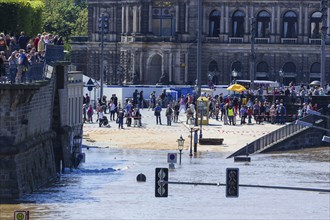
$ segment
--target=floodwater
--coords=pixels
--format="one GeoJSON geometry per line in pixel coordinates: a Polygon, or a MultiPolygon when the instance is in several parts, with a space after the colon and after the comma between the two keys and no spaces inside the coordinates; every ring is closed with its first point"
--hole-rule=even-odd
{"type": "MultiPolygon", "coordinates": [[[[288,190],[239,187],[239,198],[225,198],[225,186],[168,185],[168,198],[155,198],[155,167],[168,167],[167,160],[167,151],[161,151],[109,148],[84,148],[87,158],[85,163],[79,169],[62,175],[55,183],[32,194],[26,196],[17,204],[0,204],[0,219],[13,219],[14,210],[30,210],[30,219],[175,219],[329,219],[330,213],[330,194],[317,192],[288,190]],[[136,182],[136,176],[140,173],[146,174],[147,182],[136,182]]],[[[169,181],[176,181],[212,183],[225,183],[226,167],[239,168],[240,176],[240,184],[251,184],[330,189],[330,148],[321,148],[314,150],[307,150],[275,154],[263,154],[252,156],[252,162],[248,164],[244,163],[234,163],[233,159],[226,159],[222,153],[206,152],[201,153],[195,158],[189,158],[189,151],[184,151],[182,157],[182,165],[176,164],[176,169],[169,171],[169,181]]]]}

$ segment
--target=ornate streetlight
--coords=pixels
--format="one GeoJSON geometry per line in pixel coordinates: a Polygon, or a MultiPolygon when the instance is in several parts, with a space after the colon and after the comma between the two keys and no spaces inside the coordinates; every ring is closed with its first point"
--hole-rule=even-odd
{"type": "Polygon", "coordinates": [[[181,158],[182,152],[184,145],[184,141],[186,140],[182,138],[182,134],[179,139],[177,139],[178,144],[178,148],[180,157],[179,163],[181,166],[181,158]]]}

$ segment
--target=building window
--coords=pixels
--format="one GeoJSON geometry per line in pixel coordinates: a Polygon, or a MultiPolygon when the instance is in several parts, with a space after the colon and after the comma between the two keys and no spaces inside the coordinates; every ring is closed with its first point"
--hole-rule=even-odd
{"type": "Polygon", "coordinates": [[[232,21],[232,36],[235,37],[243,37],[244,31],[244,20],[245,14],[241,11],[237,11],[233,14],[232,21]]]}
{"type": "Polygon", "coordinates": [[[268,73],[269,71],[268,64],[265,62],[260,62],[257,66],[257,72],[261,72],[268,73]]]}
{"type": "Polygon", "coordinates": [[[175,31],[175,22],[174,15],[175,11],[173,5],[173,0],[166,0],[168,1],[162,0],[156,0],[158,1],[153,1],[152,14],[152,30],[154,34],[154,35],[161,36],[173,36],[173,35],[175,31]]]}
{"type": "Polygon", "coordinates": [[[313,38],[321,38],[321,34],[322,20],[322,13],[320,12],[314,12],[311,17],[310,22],[310,37],[313,38]]]}
{"type": "Polygon", "coordinates": [[[312,73],[318,73],[318,75],[321,71],[321,67],[320,63],[316,62],[312,64],[310,71],[312,73]]]}
{"type": "Polygon", "coordinates": [[[212,11],[212,12],[209,17],[209,36],[214,37],[218,37],[220,33],[220,12],[216,10],[212,11]]]}
{"type": "Polygon", "coordinates": [[[265,62],[263,61],[257,64],[256,77],[259,80],[268,80],[269,78],[268,79],[269,68],[268,64],[265,62]]]}
{"type": "Polygon", "coordinates": [[[288,85],[293,82],[294,83],[296,83],[296,65],[294,63],[290,62],[286,63],[285,63],[283,67],[284,76],[283,79],[283,83],[284,85],[288,85]]]}
{"type": "Polygon", "coordinates": [[[298,29],[297,24],[297,14],[292,11],[288,11],[290,12],[285,13],[283,20],[283,37],[286,38],[296,38],[297,36],[298,29]]]}
{"type": "Polygon", "coordinates": [[[257,30],[256,37],[263,38],[268,38],[270,33],[270,14],[266,11],[262,11],[258,14],[257,21],[257,30]]]}

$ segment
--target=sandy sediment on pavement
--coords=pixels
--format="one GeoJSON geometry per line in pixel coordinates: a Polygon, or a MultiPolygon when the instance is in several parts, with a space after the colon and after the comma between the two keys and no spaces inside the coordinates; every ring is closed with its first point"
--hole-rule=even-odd
{"type": "MultiPolygon", "coordinates": [[[[132,127],[123,129],[118,129],[116,124],[113,124],[111,128],[99,128],[97,124],[85,124],[84,129],[84,143],[88,145],[92,144],[94,142],[101,147],[109,147],[130,148],[156,150],[177,150],[177,139],[181,136],[185,139],[184,148],[187,151],[190,147],[190,136],[189,127],[183,123],[175,123],[171,126],[161,125],[147,125],[142,128],[132,127]]],[[[214,151],[233,152],[239,149],[258,138],[279,128],[281,126],[266,124],[264,125],[224,126],[217,124],[213,124],[203,127],[203,138],[223,138],[224,140],[222,145],[198,145],[198,151],[214,151]]]]}

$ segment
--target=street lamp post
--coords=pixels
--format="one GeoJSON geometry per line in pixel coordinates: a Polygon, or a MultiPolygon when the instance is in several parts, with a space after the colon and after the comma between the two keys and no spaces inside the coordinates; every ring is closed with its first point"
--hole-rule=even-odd
{"type": "Polygon", "coordinates": [[[178,148],[180,157],[179,163],[181,166],[182,149],[183,151],[184,143],[185,139],[182,138],[182,134],[178,140],[177,139],[178,144],[178,148]]]}
{"type": "MultiPolygon", "coordinates": [[[[193,154],[192,151],[192,144],[193,146],[192,142],[193,138],[193,133],[195,134],[194,137],[195,141],[197,137],[197,131],[200,130],[196,127],[190,127],[190,151],[189,155],[191,158],[193,154]]],[[[197,118],[196,119],[197,121],[197,118]]]]}

